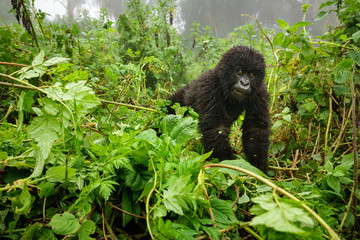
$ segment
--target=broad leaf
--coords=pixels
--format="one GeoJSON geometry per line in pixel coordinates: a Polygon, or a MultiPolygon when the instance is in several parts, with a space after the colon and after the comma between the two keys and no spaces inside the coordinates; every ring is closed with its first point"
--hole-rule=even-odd
{"type": "Polygon", "coordinates": [[[89,240],[94,239],[89,236],[94,233],[96,228],[95,223],[93,221],[89,220],[85,220],[82,224],[80,229],[78,233],[78,236],[79,240],[89,240]]]}
{"type": "Polygon", "coordinates": [[[58,120],[53,116],[51,116],[43,114],[43,115],[37,117],[31,122],[29,132],[31,137],[35,139],[38,143],[37,145],[39,146],[42,156],[43,160],[47,158],[51,150],[51,148],[53,144],[58,138],[58,133],[60,133],[60,124],[58,120]]]}
{"type": "Polygon", "coordinates": [[[78,219],[72,214],[70,213],[66,212],[61,215],[59,214],[55,214],[52,218],[49,224],[52,228],[52,231],[56,234],[61,235],[65,235],[72,234],[76,232],[80,226],[78,219]]]}
{"type": "Polygon", "coordinates": [[[32,197],[26,185],[24,183],[23,188],[21,194],[16,196],[16,198],[11,200],[12,202],[12,207],[15,213],[21,215],[26,215],[30,212],[32,205],[32,197]]]}

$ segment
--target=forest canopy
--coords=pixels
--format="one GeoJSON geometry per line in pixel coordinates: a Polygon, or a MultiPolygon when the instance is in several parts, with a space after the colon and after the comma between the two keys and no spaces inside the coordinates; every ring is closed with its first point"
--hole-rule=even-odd
{"type": "Polygon", "coordinates": [[[308,28],[314,23],[306,19],[312,5],[306,4],[301,7],[303,20],[292,24],[278,17],[276,29],[266,27],[254,16],[245,13],[241,16],[248,19],[248,24],[236,27],[224,37],[217,37],[212,28],[193,21],[189,35],[185,37],[174,26],[174,14],[177,8],[176,1],[159,0],[150,6],[139,0],[129,0],[125,11],[114,21],[109,19],[107,9],[102,9],[99,18],[95,19],[85,15],[69,22],[48,22],[45,13],[35,9],[33,0],[7,0],[18,23],[8,23],[1,16],[0,40],[0,237],[6,239],[226,239],[360,239],[360,204],[358,164],[360,144],[360,2],[356,0],[336,0],[323,2],[314,21],[327,18],[330,13],[336,14],[338,25],[330,25],[325,33],[316,37],[311,35],[308,28]],[[237,159],[220,161],[204,151],[198,127],[198,114],[191,108],[175,106],[176,115],[168,115],[166,110],[167,96],[216,65],[221,55],[235,45],[251,46],[265,57],[267,69],[265,82],[270,95],[271,130],[269,156],[269,171],[265,174],[248,163],[243,152],[241,127],[245,116],[240,116],[231,127],[230,142],[237,155],[237,159]]]}

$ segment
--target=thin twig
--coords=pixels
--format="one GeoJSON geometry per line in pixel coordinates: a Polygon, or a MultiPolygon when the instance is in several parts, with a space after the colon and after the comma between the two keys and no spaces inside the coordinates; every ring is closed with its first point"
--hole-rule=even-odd
{"type": "Polygon", "coordinates": [[[111,206],[116,209],[124,213],[138,218],[145,219],[147,218],[145,217],[131,213],[124,210],[110,203],[106,203],[110,206],[111,206]]]}
{"type": "Polygon", "coordinates": [[[129,108],[133,108],[141,110],[152,111],[150,112],[160,113],[160,112],[154,109],[149,108],[145,107],[138,106],[129,104],[122,103],[109,101],[105,100],[101,100],[101,102],[109,104],[113,104],[121,106],[124,106],[129,108]]]}
{"type": "Polygon", "coordinates": [[[102,228],[104,239],[107,240],[107,238],[105,228],[105,220],[104,211],[105,205],[104,205],[101,212],[102,220],[102,228]]]}
{"type": "Polygon", "coordinates": [[[232,206],[230,207],[233,208],[235,206],[238,201],[240,192],[239,189],[239,188],[236,184],[235,186],[236,194],[236,198],[232,206]]]}
{"type": "MultiPolygon", "coordinates": [[[[216,224],[213,212],[211,206],[209,209],[210,218],[214,221],[213,227],[216,228],[216,224]]],[[[209,197],[207,193],[207,191],[205,185],[203,185],[203,191],[206,199],[209,204],[210,204],[209,197]]]]}
{"type": "Polygon", "coordinates": [[[16,63],[4,62],[0,62],[1,65],[10,65],[14,66],[27,67],[31,67],[28,65],[16,63]]]}
{"type": "MultiPolygon", "coordinates": [[[[356,103],[355,83],[355,78],[353,78],[351,82],[352,105],[352,115],[353,135],[353,143],[354,163],[354,173],[353,200],[353,211],[354,216],[356,216],[357,208],[357,201],[358,181],[358,175],[357,150],[357,131],[356,114],[355,101],[356,103]]],[[[352,228],[351,239],[353,239],[355,235],[355,229],[359,223],[355,223],[352,228]]]]}

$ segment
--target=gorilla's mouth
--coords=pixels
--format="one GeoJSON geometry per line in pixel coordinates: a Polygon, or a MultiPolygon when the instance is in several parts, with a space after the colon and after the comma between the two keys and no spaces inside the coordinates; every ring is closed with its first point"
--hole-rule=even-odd
{"type": "Polygon", "coordinates": [[[238,99],[243,99],[246,95],[250,93],[250,89],[235,89],[237,88],[233,89],[233,93],[234,97],[236,97],[238,99]]]}

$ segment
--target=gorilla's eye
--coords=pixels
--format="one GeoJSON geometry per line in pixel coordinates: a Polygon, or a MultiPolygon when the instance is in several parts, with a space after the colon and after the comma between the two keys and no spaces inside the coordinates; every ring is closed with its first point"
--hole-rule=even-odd
{"type": "Polygon", "coordinates": [[[249,74],[251,75],[249,76],[254,77],[254,74],[252,73],[249,74]]]}
{"type": "Polygon", "coordinates": [[[242,75],[244,73],[240,70],[239,69],[237,73],[240,75],[242,75]]]}

